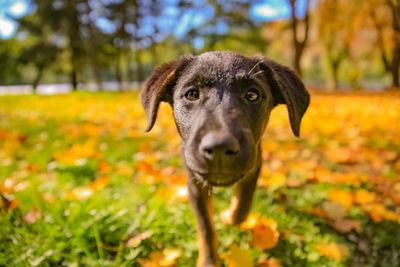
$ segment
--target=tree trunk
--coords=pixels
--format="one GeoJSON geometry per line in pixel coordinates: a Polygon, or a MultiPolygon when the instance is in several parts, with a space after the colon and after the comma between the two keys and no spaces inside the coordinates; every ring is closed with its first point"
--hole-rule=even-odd
{"type": "Polygon", "coordinates": [[[143,66],[141,57],[141,53],[140,49],[137,49],[135,52],[136,71],[136,81],[140,83],[141,82],[142,82],[144,78],[143,77],[143,66]]]}
{"type": "Polygon", "coordinates": [[[394,43],[392,63],[391,65],[392,83],[393,87],[398,88],[400,89],[399,73],[400,69],[400,14],[400,0],[388,0],[388,3],[391,9],[392,13],[392,17],[393,35],[394,43]]]}
{"type": "Polygon", "coordinates": [[[44,68],[44,67],[41,66],[37,68],[37,73],[35,78],[32,84],[32,93],[35,94],[37,93],[37,88],[39,84],[42,77],[43,72],[44,68]]]}
{"type": "Polygon", "coordinates": [[[96,57],[96,55],[92,55],[91,62],[92,71],[93,75],[96,85],[98,91],[103,91],[103,86],[101,76],[101,67],[98,61],[95,57],[96,57]]]}
{"type": "Polygon", "coordinates": [[[77,70],[75,64],[76,63],[72,63],[72,69],[70,75],[71,81],[72,91],[76,91],[78,86],[77,74],[77,70]]]}
{"type": "Polygon", "coordinates": [[[393,87],[400,89],[399,73],[400,69],[400,44],[397,44],[393,51],[393,55],[392,68],[391,72],[392,74],[392,79],[393,87]]]}
{"type": "Polygon", "coordinates": [[[306,0],[305,15],[303,19],[299,21],[296,15],[296,0],[290,0],[291,14],[291,22],[292,36],[294,53],[293,62],[293,66],[297,73],[301,76],[302,74],[301,62],[302,56],[308,40],[309,30],[310,24],[309,9],[309,5],[310,1],[306,0]],[[299,22],[303,22],[304,28],[304,34],[301,40],[298,33],[299,29],[299,22]]]}
{"type": "Polygon", "coordinates": [[[298,75],[302,77],[301,61],[302,55],[302,51],[297,46],[295,49],[295,52],[293,64],[295,70],[298,74],[298,75]]]}
{"type": "Polygon", "coordinates": [[[117,47],[116,48],[116,54],[115,71],[116,79],[118,83],[119,90],[120,92],[124,91],[123,80],[122,81],[121,64],[121,48],[117,47]]]}

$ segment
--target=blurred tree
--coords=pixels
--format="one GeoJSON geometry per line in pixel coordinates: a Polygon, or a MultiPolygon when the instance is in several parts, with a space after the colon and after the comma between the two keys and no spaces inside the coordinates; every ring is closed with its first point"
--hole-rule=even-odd
{"type": "Polygon", "coordinates": [[[48,0],[31,0],[36,9],[34,15],[40,19],[40,27],[50,27],[52,36],[56,40],[64,45],[69,54],[70,71],[69,71],[71,86],[73,90],[76,90],[78,85],[78,74],[83,68],[84,47],[82,35],[82,25],[79,11],[81,10],[85,1],[81,0],[58,0],[54,1],[48,0]]]}
{"type": "Polygon", "coordinates": [[[370,19],[376,32],[376,41],[384,69],[392,75],[392,87],[400,87],[399,77],[400,65],[400,0],[371,0],[369,1],[364,1],[364,9],[367,13],[366,20],[370,19]]]}
{"type": "MultiPolygon", "coordinates": [[[[159,33],[158,24],[158,20],[165,6],[164,2],[159,0],[143,1],[137,0],[133,1],[125,0],[110,2],[105,5],[104,15],[113,25],[116,29],[110,34],[115,50],[115,70],[116,78],[122,89],[124,76],[127,81],[134,80],[139,82],[144,80],[143,58],[142,53],[144,49],[153,49],[159,33]],[[132,71],[130,68],[130,59],[132,55],[134,56],[135,68],[134,75],[131,75],[132,71]],[[123,62],[123,58],[127,58],[127,62],[123,62]],[[123,65],[127,68],[124,71],[123,65]]],[[[154,63],[157,57],[155,50],[152,53],[154,63]]]]}
{"type": "Polygon", "coordinates": [[[301,64],[301,59],[307,43],[309,35],[310,23],[310,0],[305,0],[305,12],[304,17],[300,19],[297,15],[298,11],[297,0],[290,0],[291,16],[291,20],[290,24],[291,24],[293,44],[294,53],[293,62],[293,66],[297,72],[301,77],[302,73],[301,64]],[[300,36],[301,31],[304,33],[300,36]]]}
{"type": "Polygon", "coordinates": [[[234,49],[242,51],[246,51],[250,47],[255,48],[257,52],[265,52],[267,46],[266,42],[261,33],[262,28],[250,17],[250,9],[254,4],[260,1],[255,0],[237,1],[208,0],[201,2],[195,2],[190,5],[185,6],[185,14],[203,14],[202,19],[202,23],[190,25],[187,33],[184,38],[185,41],[195,47],[197,46],[192,42],[201,40],[203,44],[201,51],[207,51],[219,49],[234,49]]]}
{"type": "Polygon", "coordinates": [[[387,0],[388,3],[392,13],[392,17],[393,39],[394,44],[392,53],[393,57],[391,65],[391,70],[393,81],[393,86],[397,88],[400,88],[399,72],[400,70],[400,0],[387,0]]]}
{"type": "Polygon", "coordinates": [[[21,83],[22,78],[19,67],[18,56],[20,52],[20,43],[15,39],[4,40],[0,39],[0,84],[4,84],[21,83]]]}
{"type": "Polygon", "coordinates": [[[21,49],[18,59],[19,63],[26,66],[33,66],[35,72],[33,80],[31,81],[33,94],[35,93],[38,85],[42,78],[45,71],[56,62],[61,50],[57,45],[53,35],[51,27],[36,13],[33,13],[20,19],[19,20],[19,36],[23,36],[22,40],[20,41],[21,49]]]}
{"type": "Polygon", "coordinates": [[[318,30],[319,36],[325,50],[328,63],[332,78],[327,87],[332,90],[337,89],[339,81],[339,70],[344,59],[346,59],[349,55],[350,44],[354,38],[355,33],[354,24],[354,18],[359,8],[359,4],[357,0],[350,2],[343,0],[321,0],[318,4],[318,11],[319,19],[318,30]]]}

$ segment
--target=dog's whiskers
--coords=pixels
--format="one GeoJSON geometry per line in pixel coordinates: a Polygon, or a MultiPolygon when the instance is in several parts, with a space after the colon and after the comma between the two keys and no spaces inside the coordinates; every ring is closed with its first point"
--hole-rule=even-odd
{"type": "MultiPolygon", "coordinates": [[[[258,61],[250,70],[247,74],[246,76],[251,77],[253,76],[253,72],[254,72],[261,62],[262,61],[258,61]]],[[[256,75],[258,73],[257,71],[256,75]]]]}

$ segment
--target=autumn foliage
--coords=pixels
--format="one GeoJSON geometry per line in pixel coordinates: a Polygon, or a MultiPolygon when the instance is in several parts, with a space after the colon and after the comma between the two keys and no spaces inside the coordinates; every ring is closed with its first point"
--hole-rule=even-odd
{"type": "MultiPolygon", "coordinates": [[[[186,178],[179,152],[179,139],[168,105],[162,105],[155,128],[151,133],[144,134],[145,117],[135,94],[99,94],[80,93],[60,96],[7,96],[0,99],[0,265],[13,266],[49,266],[54,265],[83,266],[194,266],[197,253],[197,246],[193,215],[187,202],[186,178]]],[[[232,226],[226,223],[226,210],[229,206],[231,189],[217,189],[215,195],[216,227],[220,237],[220,254],[225,265],[230,267],[269,266],[400,266],[400,260],[400,95],[396,93],[379,94],[358,94],[312,95],[312,103],[303,121],[301,139],[292,136],[285,107],[281,106],[272,112],[271,120],[263,140],[263,168],[252,212],[246,221],[239,226],[232,226]]]]}

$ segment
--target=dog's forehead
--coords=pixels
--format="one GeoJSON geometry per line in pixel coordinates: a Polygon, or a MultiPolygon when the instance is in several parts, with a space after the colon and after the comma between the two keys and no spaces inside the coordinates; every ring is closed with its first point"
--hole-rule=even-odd
{"type": "Polygon", "coordinates": [[[258,62],[254,59],[250,58],[235,53],[229,52],[206,52],[196,57],[188,67],[187,74],[184,80],[189,81],[198,78],[205,79],[210,82],[214,83],[228,83],[228,84],[241,77],[244,77],[254,66],[258,62]]]}

